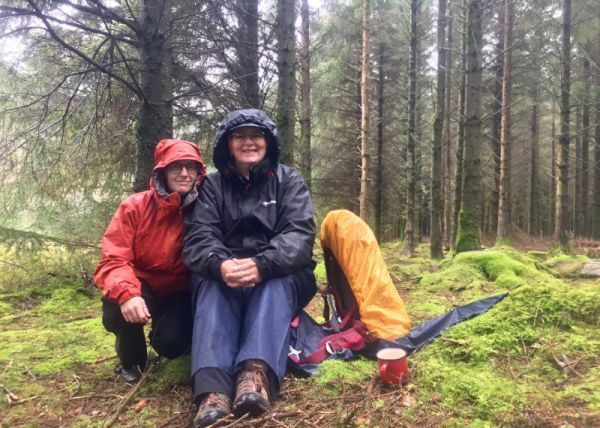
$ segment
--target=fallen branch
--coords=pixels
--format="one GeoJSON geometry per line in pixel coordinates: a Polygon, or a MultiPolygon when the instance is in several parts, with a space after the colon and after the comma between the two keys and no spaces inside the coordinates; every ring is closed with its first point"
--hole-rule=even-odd
{"type": "Polygon", "coordinates": [[[117,408],[111,417],[104,425],[105,428],[109,428],[115,423],[122,412],[129,402],[144,383],[149,373],[156,363],[156,361],[149,364],[144,371],[140,379],[123,398],[117,407],[117,408]]]}

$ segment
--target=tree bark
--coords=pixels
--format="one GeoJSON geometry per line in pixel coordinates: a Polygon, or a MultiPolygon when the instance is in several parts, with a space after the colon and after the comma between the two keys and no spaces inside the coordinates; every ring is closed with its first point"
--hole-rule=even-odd
{"type": "Polygon", "coordinates": [[[236,77],[239,81],[241,91],[240,108],[261,108],[259,85],[258,63],[259,59],[258,46],[258,0],[237,0],[238,4],[236,9],[239,23],[239,37],[235,46],[240,66],[239,73],[236,77]]]}
{"type": "Polygon", "coordinates": [[[295,126],[295,102],[296,96],[295,63],[296,51],[295,32],[296,10],[294,0],[277,0],[277,7],[276,29],[277,37],[277,49],[278,57],[277,61],[278,77],[277,108],[276,121],[282,148],[280,157],[281,163],[294,166],[295,126]]]}
{"type": "Polygon", "coordinates": [[[465,126],[466,70],[466,38],[467,26],[466,11],[467,9],[466,0],[462,0],[462,16],[463,20],[461,42],[461,55],[460,78],[458,109],[458,125],[456,155],[455,192],[453,211],[453,219],[452,223],[453,227],[452,242],[453,247],[455,246],[457,234],[459,213],[461,208],[462,201],[463,179],[463,172],[465,126]]]}
{"type": "Polygon", "coordinates": [[[310,71],[310,38],[309,25],[310,21],[308,0],[302,0],[301,9],[301,42],[300,53],[301,87],[300,136],[300,171],[310,191],[312,185],[311,181],[312,171],[311,134],[311,128],[310,71]]]}
{"type": "Polygon", "coordinates": [[[417,73],[418,23],[418,0],[411,0],[410,29],[409,76],[408,110],[407,151],[407,170],[408,176],[406,206],[406,223],[404,240],[403,253],[410,255],[414,254],[415,250],[415,199],[416,177],[417,172],[415,151],[416,145],[415,141],[416,125],[416,99],[417,95],[416,86],[417,73]]]}
{"type": "Polygon", "coordinates": [[[441,186],[442,178],[442,138],[444,114],[445,81],[446,65],[445,31],[446,23],[446,0],[438,0],[437,40],[438,60],[437,70],[436,111],[434,116],[433,129],[432,156],[432,186],[431,193],[432,197],[431,210],[431,236],[430,253],[432,258],[438,259],[443,257],[442,238],[442,219],[443,213],[442,190],[441,186]]]}
{"type": "Polygon", "coordinates": [[[384,102],[385,76],[385,72],[384,67],[386,55],[384,42],[380,42],[379,51],[377,91],[378,112],[377,137],[377,172],[376,195],[376,208],[375,217],[376,225],[375,230],[378,241],[382,242],[383,193],[384,183],[384,164],[383,160],[384,146],[385,103],[384,102]]]}
{"type": "Polygon", "coordinates": [[[582,148],[581,127],[582,111],[580,103],[574,106],[575,110],[575,128],[574,132],[575,140],[575,157],[574,162],[575,176],[573,192],[574,197],[571,211],[572,213],[572,217],[570,222],[571,228],[576,236],[581,236],[582,230],[583,215],[582,210],[582,179],[583,175],[582,166],[582,148]]]}
{"type": "Polygon", "coordinates": [[[590,129],[591,79],[590,62],[588,58],[584,56],[583,63],[583,69],[584,91],[582,111],[581,151],[581,166],[582,170],[581,185],[581,201],[582,223],[582,234],[588,238],[590,234],[589,195],[589,143],[590,129]]]}
{"type": "Polygon", "coordinates": [[[463,188],[463,195],[457,235],[456,251],[460,252],[481,249],[481,235],[480,226],[481,206],[480,201],[482,185],[481,180],[481,93],[482,70],[481,59],[482,35],[482,9],[481,0],[468,0],[467,37],[465,127],[464,173],[463,188]]]}
{"type": "Polygon", "coordinates": [[[594,239],[600,239],[600,88],[597,87],[595,96],[596,98],[595,105],[596,109],[595,120],[595,134],[594,157],[594,166],[593,170],[594,184],[593,208],[592,229],[592,235],[594,239]]]}
{"type": "Polygon", "coordinates": [[[560,130],[558,142],[559,146],[557,156],[557,173],[556,208],[554,238],[557,244],[565,250],[568,250],[568,185],[570,126],[570,81],[571,47],[570,35],[571,25],[571,0],[563,0],[561,53],[560,57],[561,65],[560,88],[560,130]]]}
{"type": "Polygon", "coordinates": [[[500,138],[502,103],[503,73],[504,57],[504,7],[498,5],[497,12],[497,18],[498,22],[497,29],[497,36],[496,53],[494,65],[494,94],[491,107],[492,111],[491,116],[491,145],[492,149],[494,170],[493,185],[491,192],[490,211],[490,222],[489,229],[497,233],[498,225],[498,211],[499,199],[500,177],[500,159],[501,155],[500,148],[500,138]]]}
{"type": "Polygon", "coordinates": [[[510,127],[510,114],[512,99],[512,83],[511,79],[512,63],[512,33],[514,10],[514,0],[505,0],[504,29],[504,50],[502,89],[502,105],[500,139],[500,165],[499,190],[497,241],[501,241],[508,238],[508,229],[510,222],[510,148],[511,144],[510,127]]]}
{"type": "Polygon", "coordinates": [[[444,212],[443,221],[444,247],[449,248],[451,245],[453,232],[452,219],[452,187],[451,183],[452,155],[451,115],[452,101],[452,60],[453,38],[453,20],[448,18],[447,54],[446,79],[445,83],[446,89],[444,116],[443,159],[443,200],[444,212]]]}
{"type": "Polygon", "coordinates": [[[539,210],[537,185],[538,175],[538,162],[539,140],[539,105],[538,82],[536,79],[533,84],[531,97],[532,101],[531,120],[530,128],[531,132],[530,138],[531,150],[529,188],[529,205],[528,228],[529,235],[538,234],[538,208],[539,210]]]}
{"type": "Polygon", "coordinates": [[[556,100],[553,98],[552,107],[551,139],[552,164],[551,167],[551,192],[552,197],[551,202],[551,213],[550,230],[553,232],[555,228],[556,220],[556,204],[557,177],[557,150],[556,127],[556,100]]]}
{"type": "Polygon", "coordinates": [[[171,6],[169,1],[161,0],[142,0],[141,5],[139,48],[140,67],[139,72],[139,85],[143,94],[136,127],[137,143],[136,169],[134,183],[134,191],[139,192],[149,188],[149,181],[154,164],[153,152],[159,140],[163,138],[171,138],[173,134],[173,114],[170,99],[172,95],[171,68],[171,50],[169,28],[171,21],[170,12],[171,6]]]}
{"type": "Polygon", "coordinates": [[[369,66],[370,44],[370,0],[362,0],[363,11],[362,30],[362,61],[361,84],[361,181],[359,203],[360,216],[364,221],[368,222],[369,218],[369,184],[368,179],[370,171],[369,125],[369,78],[370,70],[369,66]]]}

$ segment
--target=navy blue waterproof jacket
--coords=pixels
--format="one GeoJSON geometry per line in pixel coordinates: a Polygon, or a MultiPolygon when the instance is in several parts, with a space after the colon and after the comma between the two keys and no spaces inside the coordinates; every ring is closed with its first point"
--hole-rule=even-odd
{"type": "Polygon", "coordinates": [[[278,163],[280,148],[275,125],[261,110],[249,109],[232,112],[220,123],[213,151],[213,163],[219,171],[208,175],[201,187],[199,197],[192,209],[187,211],[184,218],[184,241],[183,260],[188,269],[206,277],[221,280],[220,267],[223,261],[230,258],[253,258],[263,280],[291,274],[301,269],[314,266],[312,259],[312,252],[316,231],[313,215],[313,207],[307,187],[299,174],[291,168],[278,163]],[[249,181],[241,176],[233,163],[228,147],[228,138],[232,128],[249,123],[259,125],[266,133],[268,145],[265,159],[251,169],[249,181]]]}

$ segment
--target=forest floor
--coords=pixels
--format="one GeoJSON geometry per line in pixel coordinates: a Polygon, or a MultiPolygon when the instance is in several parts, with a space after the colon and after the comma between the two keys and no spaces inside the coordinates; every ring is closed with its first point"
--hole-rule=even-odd
{"type": "MultiPolygon", "coordinates": [[[[413,258],[401,255],[401,242],[382,245],[382,252],[393,280],[406,303],[414,325],[441,314],[455,306],[508,290],[510,295],[482,315],[451,328],[431,344],[409,357],[410,382],[398,387],[382,386],[373,361],[360,359],[349,362],[329,361],[323,364],[320,374],[306,379],[288,377],[271,413],[256,419],[226,420],[217,426],[312,427],[534,426],[563,427],[600,427],[600,279],[580,277],[581,268],[588,260],[587,255],[567,256],[549,251],[550,247],[523,236],[514,243],[524,251],[503,247],[462,254],[439,262],[429,259],[427,245],[421,245],[413,258]]],[[[105,426],[114,419],[114,426],[189,427],[195,411],[191,401],[189,358],[154,361],[145,381],[129,398],[132,389],[116,378],[113,337],[101,327],[99,293],[82,283],[80,272],[94,263],[95,253],[73,255],[60,247],[50,246],[28,256],[0,247],[0,329],[0,426],[5,427],[105,426]]],[[[573,243],[575,248],[596,258],[600,242],[573,243]]],[[[308,310],[315,316],[320,315],[320,299],[315,298],[308,310]]],[[[320,281],[325,280],[322,262],[316,269],[320,281]]]]}

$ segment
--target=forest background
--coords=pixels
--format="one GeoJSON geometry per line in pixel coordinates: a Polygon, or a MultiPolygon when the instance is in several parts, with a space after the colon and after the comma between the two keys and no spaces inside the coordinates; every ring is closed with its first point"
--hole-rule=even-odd
{"type": "Polygon", "coordinates": [[[208,163],[217,122],[230,110],[249,107],[263,108],[277,120],[284,148],[282,161],[299,168],[311,188],[318,218],[334,207],[355,210],[372,225],[380,240],[404,239],[409,254],[422,236],[431,236],[433,255],[457,244],[459,217],[477,242],[464,241],[467,249],[479,248],[476,229],[504,240],[515,227],[537,236],[551,236],[563,246],[571,236],[600,238],[600,129],[599,4],[590,0],[571,2],[531,1],[428,2],[424,1],[325,2],[311,9],[308,2],[210,2],[153,0],[134,2],[64,1],[9,1],[0,7],[2,32],[1,172],[0,222],[4,235],[35,232],[73,241],[97,243],[115,207],[130,191],[147,188],[157,140],[173,136],[198,142],[208,163]]]}
{"type": "MultiPolygon", "coordinates": [[[[277,121],[283,147],[282,161],[299,169],[311,190],[318,223],[330,209],[349,208],[367,221],[398,264],[389,267],[394,276],[402,263],[421,265],[404,271],[402,282],[449,265],[446,256],[479,249],[485,244],[557,247],[542,266],[509,250],[511,259],[539,268],[542,276],[576,243],[590,248],[589,257],[600,257],[595,240],[600,238],[600,4],[594,0],[444,0],[278,1],[239,0],[217,1],[171,0],[0,0],[0,235],[1,239],[0,309],[38,310],[36,305],[55,292],[35,288],[57,280],[88,283],[103,231],[120,201],[131,192],[147,189],[154,147],[160,138],[176,137],[196,142],[209,164],[216,125],[228,111],[249,107],[263,108],[277,121]],[[69,257],[58,248],[81,249],[69,257]]],[[[522,300],[523,307],[538,307],[528,325],[536,335],[547,304],[550,315],[543,319],[557,327],[562,316],[582,322],[575,361],[595,376],[574,395],[583,396],[598,382],[597,341],[591,340],[598,328],[597,283],[578,285],[585,297],[572,296],[580,312],[570,312],[553,299],[572,293],[551,282],[534,300],[522,300]]],[[[437,294],[440,284],[423,276],[420,285],[433,287],[427,303],[405,294],[416,321],[435,316],[455,304],[478,296],[456,284],[487,271],[482,266],[479,272],[452,272],[452,292],[467,293],[463,300],[437,294]]],[[[496,421],[556,422],[562,413],[528,419],[529,408],[511,419],[512,406],[488,414],[484,396],[474,414],[455,412],[458,422],[480,418],[496,421]]],[[[574,421],[597,417],[598,396],[575,411],[574,421]]],[[[512,276],[497,287],[505,289],[522,285],[516,278],[532,272],[511,262],[512,276]]],[[[422,402],[452,409],[460,399],[442,403],[434,393],[422,402]]],[[[522,346],[527,361],[543,341],[538,337],[522,346]]],[[[559,355],[546,355],[568,375],[571,365],[559,355]]],[[[11,326],[21,317],[12,313],[0,320],[11,326]]],[[[11,361],[17,351],[5,351],[0,361],[11,361]]],[[[483,282],[503,277],[494,270],[483,282]]],[[[487,284],[478,291],[483,296],[493,291],[487,284]]],[[[416,421],[430,421],[425,412],[416,421]]],[[[11,373],[7,364],[0,379],[11,373]]],[[[7,334],[3,340],[19,342],[7,334]]]]}

